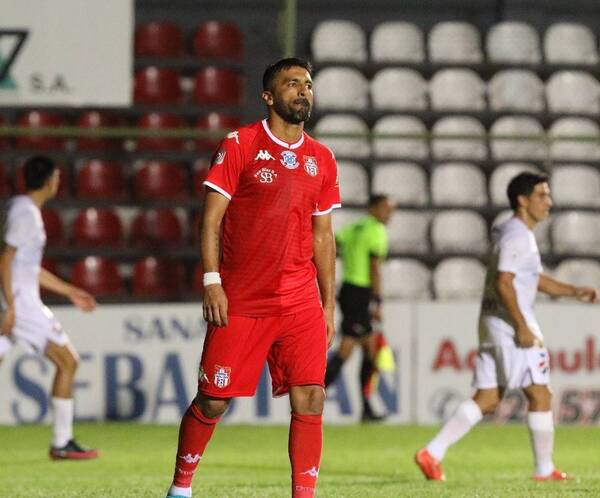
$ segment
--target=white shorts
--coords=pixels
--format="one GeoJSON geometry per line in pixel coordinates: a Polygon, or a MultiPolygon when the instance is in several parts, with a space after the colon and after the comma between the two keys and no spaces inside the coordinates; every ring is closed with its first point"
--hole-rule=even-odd
{"type": "Polygon", "coordinates": [[[542,347],[520,348],[515,345],[508,344],[480,348],[476,361],[473,384],[476,389],[491,389],[499,387],[509,389],[524,388],[533,384],[548,385],[550,380],[549,355],[547,349],[542,347]]]}

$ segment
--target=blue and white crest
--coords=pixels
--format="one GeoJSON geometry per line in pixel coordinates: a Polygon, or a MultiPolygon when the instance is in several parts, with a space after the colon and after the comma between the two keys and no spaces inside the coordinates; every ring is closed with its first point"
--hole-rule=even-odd
{"type": "Polygon", "coordinates": [[[281,164],[288,169],[294,169],[298,167],[299,165],[296,154],[294,152],[290,151],[285,151],[281,152],[282,159],[281,160],[281,164]]]}

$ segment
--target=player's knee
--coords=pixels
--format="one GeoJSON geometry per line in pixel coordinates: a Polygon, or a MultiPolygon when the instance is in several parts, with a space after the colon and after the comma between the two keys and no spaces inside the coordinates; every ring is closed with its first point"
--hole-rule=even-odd
{"type": "Polygon", "coordinates": [[[500,403],[500,398],[497,394],[487,393],[483,394],[479,393],[475,396],[474,400],[479,407],[483,415],[485,415],[494,413],[498,407],[500,403]]]}
{"type": "Polygon", "coordinates": [[[228,407],[230,403],[230,399],[224,399],[208,398],[200,394],[198,394],[195,399],[194,402],[202,412],[202,414],[208,418],[216,418],[220,417],[224,414],[228,407]]]}
{"type": "Polygon", "coordinates": [[[324,409],[325,393],[323,389],[319,386],[303,386],[300,390],[295,390],[291,393],[292,397],[292,410],[296,413],[304,415],[321,415],[324,409]]]}

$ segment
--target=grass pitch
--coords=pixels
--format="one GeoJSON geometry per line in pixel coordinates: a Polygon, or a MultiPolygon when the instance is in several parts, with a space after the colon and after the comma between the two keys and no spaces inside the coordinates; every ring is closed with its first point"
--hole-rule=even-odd
{"type": "MultiPolygon", "coordinates": [[[[600,429],[596,427],[557,427],[555,459],[560,469],[574,473],[576,480],[565,483],[535,483],[530,480],[532,461],[527,431],[524,426],[479,426],[448,452],[444,467],[449,480],[445,483],[426,483],[412,460],[414,452],[434,434],[437,428],[428,427],[371,425],[363,426],[325,427],[325,448],[319,483],[319,498],[466,497],[499,497],[600,496],[600,429]]],[[[124,424],[79,424],[76,429],[78,438],[85,444],[98,446],[102,452],[100,460],[85,462],[52,462],[47,458],[48,426],[0,427],[0,497],[63,498],[164,497],[171,478],[177,431],[175,426],[124,424]]],[[[284,498],[289,496],[289,467],[287,453],[287,427],[223,426],[218,427],[196,475],[194,489],[195,497],[226,498],[284,498]]]]}

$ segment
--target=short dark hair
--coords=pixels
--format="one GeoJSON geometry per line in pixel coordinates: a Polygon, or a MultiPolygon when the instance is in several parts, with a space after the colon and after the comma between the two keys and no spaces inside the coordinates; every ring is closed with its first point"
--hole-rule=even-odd
{"type": "Polygon", "coordinates": [[[512,209],[515,211],[519,208],[518,197],[521,195],[526,196],[530,196],[537,184],[548,182],[548,178],[546,175],[527,172],[522,172],[513,178],[509,183],[507,190],[507,195],[512,209]]]}
{"type": "Polygon", "coordinates": [[[311,63],[303,59],[297,58],[284,58],[268,66],[265,70],[263,76],[263,91],[271,91],[272,89],[273,82],[279,73],[292,67],[302,67],[312,76],[313,67],[312,67],[311,63]]]}
{"type": "Polygon", "coordinates": [[[43,187],[44,185],[52,175],[56,167],[56,166],[52,160],[46,156],[38,155],[30,158],[25,162],[23,170],[24,175],[25,187],[27,191],[37,190],[43,187]]]}
{"type": "Polygon", "coordinates": [[[373,207],[384,201],[388,200],[388,196],[384,194],[378,193],[374,193],[369,196],[368,207],[373,207]]]}

